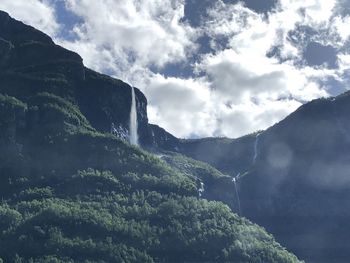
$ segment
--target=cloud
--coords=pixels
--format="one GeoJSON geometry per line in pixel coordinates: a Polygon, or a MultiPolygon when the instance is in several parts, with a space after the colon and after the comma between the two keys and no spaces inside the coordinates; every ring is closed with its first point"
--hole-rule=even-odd
{"type": "Polygon", "coordinates": [[[217,126],[215,115],[215,108],[212,99],[211,92],[205,79],[182,79],[170,77],[166,78],[160,74],[155,74],[149,77],[148,84],[145,90],[146,95],[149,99],[149,110],[148,108],[149,117],[152,121],[160,125],[180,137],[188,137],[189,135],[197,137],[203,137],[212,136],[217,126]]]}
{"type": "Polygon", "coordinates": [[[220,108],[220,118],[218,123],[217,132],[216,130],[218,136],[226,136],[235,138],[243,135],[249,133],[264,129],[265,129],[279,121],[288,115],[292,111],[296,110],[301,104],[301,103],[293,99],[286,98],[281,100],[268,100],[260,101],[259,105],[249,101],[230,107],[225,107],[223,104],[220,108]]]}
{"type": "MultiPolygon", "coordinates": [[[[135,64],[146,67],[152,65],[157,67],[161,67],[170,62],[174,63],[185,59],[189,52],[193,51],[196,48],[191,38],[195,38],[195,33],[193,29],[180,20],[184,15],[184,6],[183,1],[179,0],[172,1],[150,0],[119,1],[107,0],[98,1],[84,0],[66,0],[67,8],[76,15],[82,18],[84,22],[75,26],[73,30],[78,37],[77,41],[71,44],[71,48],[75,45],[77,50],[93,45],[95,50],[102,51],[107,50],[115,59],[117,64],[125,66],[131,64],[135,64]]],[[[93,59],[89,58],[88,62],[93,59]]]]}
{"type": "Polygon", "coordinates": [[[333,9],[335,8],[337,1],[335,0],[329,0],[325,1],[321,0],[311,0],[307,1],[299,0],[280,0],[280,8],[283,10],[287,10],[294,13],[301,18],[297,19],[302,23],[309,26],[313,27],[317,27],[321,24],[328,24],[333,14],[333,9]]]}
{"type": "Polygon", "coordinates": [[[349,39],[350,35],[350,26],[349,28],[350,20],[350,15],[344,16],[346,17],[337,16],[334,18],[333,29],[334,30],[337,32],[341,39],[342,44],[346,42],[349,39]]]}
{"type": "Polygon", "coordinates": [[[7,12],[12,16],[26,23],[31,25],[44,32],[54,37],[57,33],[59,31],[60,27],[56,20],[55,10],[49,1],[28,0],[22,1],[4,0],[0,0],[0,10],[3,10],[7,12]]]}
{"type": "Polygon", "coordinates": [[[216,90],[218,94],[228,99],[234,104],[244,103],[246,101],[255,101],[257,104],[261,100],[267,99],[272,100],[278,100],[282,97],[291,97],[303,101],[308,101],[323,96],[327,96],[327,93],[319,87],[316,82],[311,81],[311,77],[317,74],[318,70],[314,72],[304,69],[299,69],[289,64],[278,64],[274,58],[260,57],[253,58],[248,54],[238,54],[231,50],[225,50],[213,56],[211,55],[207,56],[200,66],[210,77],[212,89],[216,90]]]}
{"type": "Polygon", "coordinates": [[[305,15],[296,11],[302,9],[301,3],[287,10],[284,2],[267,18],[262,14],[255,13],[241,4],[232,5],[219,2],[209,13],[208,22],[203,25],[203,29],[217,42],[212,45],[216,52],[202,56],[201,61],[196,62],[196,71],[208,77],[209,87],[212,91],[211,100],[215,102],[215,110],[218,121],[217,134],[234,137],[265,128],[280,120],[299,107],[302,103],[316,98],[330,96],[319,81],[335,73],[329,70],[322,68],[313,69],[309,67],[300,67],[294,64],[294,60],[281,62],[277,58],[266,56],[273,46],[280,46],[282,50],[282,56],[291,58],[295,60],[301,60],[302,50],[288,41],[288,32],[295,29],[299,23],[305,21],[305,15]],[[226,38],[226,43],[224,47],[219,43],[226,38]],[[290,18],[286,21],[286,14],[290,18]]]}
{"type": "Polygon", "coordinates": [[[342,53],[338,54],[338,60],[340,64],[340,69],[345,71],[349,71],[350,69],[350,54],[345,54],[342,53]]]}

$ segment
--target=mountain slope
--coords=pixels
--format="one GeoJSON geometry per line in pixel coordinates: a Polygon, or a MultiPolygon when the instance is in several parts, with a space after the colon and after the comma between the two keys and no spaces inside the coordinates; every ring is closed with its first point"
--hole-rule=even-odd
{"type": "Polygon", "coordinates": [[[257,222],[261,223],[278,236],[280,241],[289,246],[297,253],[304,258],[314,262],[345,262],[350,256],[348,247],[350,230],[345,223],[350,215],[345,208],[349,206],[350,173],[349,164],[350,159],[349,140],[350,128],[348,118],[350,111],[350,94],[346,93],[335,98],[316,100],[303,106],[283,121],[267,130],[259,136],[259,155],[251,176],[243,177],[241,184],[241,189],[248,217],[257,222]],[[282,227],[288,222],[290,227],[288,231],[282,227]],[[258,214],[250,211],[259,207],[258,214]],[[294,234],[289,236],[289,231],[294,234]]]}
{"type": "MultiPolygon", "coordinates": [[[[48,36],[11,18],[5,13],[0,11],[0,198],[0,262],[194,262],[300,262],[297,258],[288,252],[260,227],[236,215],[223,203],[198,198],[198,185],[200,181],[215,181],[227,177],[207,165],[169,154],[165,162],[159,158],[127,143],[128,128],[128,117],[131,101],[131,87],[127,84],[85,68],[79,55],[55,45],[48,36]],[[110,134],[111,126],[117,128],[115,134],[110,134]],[[190,165],[182,168],[182,162],[190,165]]],[[[140,91],[136,89],[136,97],[141,141],[145,144],[154,145],[156,132],[163,133],[160,128],[148,124],[146,112],[147,100],[140,91]]]]}
{"type": "Polygon", "coordinates": [[[349,121],[350,111],[350,91],[334,98],[318,99],[304,105],[281,122],[264,131],[249,135],[236,139],[214,138],[179,141],[178,150],[188,156],[211,164],[222,172],[238,177],[243,215],[255,222],[265,227],[276,236],[277,240],[288,247],[299,256],[309,262],[346,262],[350,257],[350,230],[347,223],[350,216],[347,210],[350,205],[350,125],[349,121]]]}

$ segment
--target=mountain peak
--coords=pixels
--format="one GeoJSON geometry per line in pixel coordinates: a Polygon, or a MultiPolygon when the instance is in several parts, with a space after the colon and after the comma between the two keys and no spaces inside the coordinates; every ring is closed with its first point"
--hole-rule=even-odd
{"type": "Polygon", "coordinates": [[[53,40],[47,35],[31,26],[25,24],[13,18],[6,12],[0,10],[0,37],[7,40],[11,42],[15,45],[20,45],[24,43],[33,41],[40,42],[48,44],[54,44],[53,40]]]}

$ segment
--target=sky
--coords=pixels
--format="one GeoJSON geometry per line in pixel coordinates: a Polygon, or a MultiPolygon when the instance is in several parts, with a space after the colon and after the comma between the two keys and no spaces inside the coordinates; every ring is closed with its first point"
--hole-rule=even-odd
{"type": "Polygon", "coordinates": [[[188,0],[0,0],[0,9],[9,12],[11,16],[35,27],[50,35],[56,43],[77,52],[83,57],[85,65],[95,70],[123,80],[143,91],[148,99],[148,114],[150,122],[161,126],[176,136],[183,138],[194,138],[214,136],[234,138],[266,128],[281,120],[304,103],[317,98],[337,95],[349,89],[350,69],[350,0],[188,0]]]}

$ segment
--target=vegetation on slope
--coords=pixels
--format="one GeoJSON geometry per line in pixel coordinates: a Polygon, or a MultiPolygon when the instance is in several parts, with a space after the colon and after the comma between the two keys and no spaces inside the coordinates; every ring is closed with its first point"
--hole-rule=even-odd
{"type": "MultiPolygon", "coordinates": [[[[112,136],[99,133],[92,128],[76,106],[62,98],[46,93],[41,93],[28,100],[28,106],[17,99],[1,95],[0,111],[15,116],[10,122],[2,118],[0,122],[2,126],[13,125],[14,129],[11,136],[14,140],[5,140],[6,136],[1,131],[2,145],[21,145],[12,155],[16,157],[16,164],[0,162],[0,184],[7,187],[1,191],[2,201],[0,207],[0,256],[5,261],[23,260],[35,262],[229,262],[297,262],[297,259],[278,244],[263,229],[236,215],[223,203],[199,199],[196,178],[202,173],[214,178],[222,175],[211,167],[206,167],[194,175],[189,173],[194,167],[187,171],[173,168],[159,158],[151,155],[112,136]],[[25,112],[17,119],[14,112],[19,108],[25,112]]],[[[8,156],[7,147],[3,147],[1,156],[8,156]]],[[[182,160],[178,155],[174,160],[182,160]]]]}

